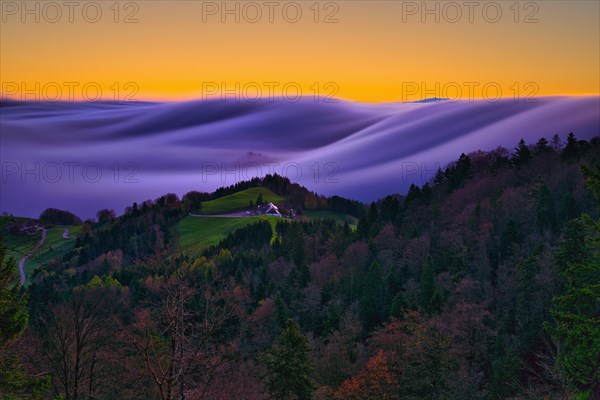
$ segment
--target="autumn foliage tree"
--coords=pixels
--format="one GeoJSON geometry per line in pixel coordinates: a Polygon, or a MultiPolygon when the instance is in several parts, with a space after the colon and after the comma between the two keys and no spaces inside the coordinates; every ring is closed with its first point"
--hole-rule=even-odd
{"type": "Polygon", "coordinates": [[[333,396],[334,400],[393,400],[400,399],[401,392],[397,373],[389,355],[380,350],[376,355],[369,360],[364,369],[359,372],[358,375],[349,379],[344,382],[333,396]]]}

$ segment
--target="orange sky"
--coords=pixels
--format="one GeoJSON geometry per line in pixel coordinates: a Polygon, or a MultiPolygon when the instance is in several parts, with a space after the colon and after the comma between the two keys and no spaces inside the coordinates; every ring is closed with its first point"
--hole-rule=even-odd
{"type": "MultiPolygon", "coordinates": [[[[80,2],[71,12],[61,1],[30,3],[29,15],[20,2],[2,1],[0,27],[0,77],[2,95],[15,98],[24,97],[23,87],[44,96],[56,96],[56,86],[60,86],[62,100],[67,99],[69,81],[80,84],[73,90],[74,98],[81,99],[84,85],[100,87],[103,98],[112,98],[119,87],[119,100],[134,92],[137,100],[174,100],[200,97],[217,83],[232,91],[247,89],[241,96],[251,96],[255,81],[266,97],[269,88],[264,83],[276,82],[275,96],[281,94],[281,87],[298,85],[303,95],[330,94],[346,99],[368,102],[415,100],[426,97],[457,97],[456,87],[460,88],[463,98],[469,94],[466,82],[475,82],[474,97],[483,97],[483,86],[491,87],[490,96],[499,88],[503,96],[523,96],[596,94],[600,93],[600,1],[554,1],[520,2],[516,8],[513,1],[481,2],[472,11],[472,21],[464,2],[439,2],[437,14],[422,15],[421,2],[383,1],[360,1],[316,2],[311,1],[275,2],[271,23],[267,1],[239,2],[239,9],[222,22],[220,12],[225,2],[181,1],[150,1],[128,2],[98,1],[102,15],[98,17],[92,2],[80,2]],[[500,4],[501,14],[497,23],[489,22],[497,16],[494,4],[500,4]],[[263,14],[256,23],[250,22],[256,15],[256,4],[263,14]],[[123,23],[129,14],[139,22],[123,23]],[[302,12],[296,23],[296,3],[302,12]],[[454,24],[449,20],[457,18],[457,9],[463,14],[454,24]],[[439,91],[445,86],[452,89],[445,93],[439,91]],[[323,23],[329,14],[333,23],[323,23]]],[[[236,2],[229,1],[226,6],[233,10],[236,2]]],[[[437,2],[428,2],[428,7],[434,8],[437,2]]]]}

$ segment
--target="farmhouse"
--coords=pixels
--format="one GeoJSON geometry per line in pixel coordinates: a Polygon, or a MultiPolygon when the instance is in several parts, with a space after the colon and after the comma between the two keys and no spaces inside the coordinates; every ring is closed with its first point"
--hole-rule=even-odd
{"type": "Polygon", "coordinates": [[[265,215],[282,216],[277,207],[271,202],[267,203],[269,204],[263,205],[259,205],[257,209],[257,214],[261,215],[265,215]]]}

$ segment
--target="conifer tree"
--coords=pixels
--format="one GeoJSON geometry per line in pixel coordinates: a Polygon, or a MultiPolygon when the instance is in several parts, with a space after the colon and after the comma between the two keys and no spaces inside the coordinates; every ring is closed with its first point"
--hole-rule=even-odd
{"type": "Polygon", "coordinates": [[[276,342],[267,353],[264,362],[267,370],[266,379],[266,389],[273,400],[311,400],[314,386],[311,378],[313,367],[310,357],[311,348],[306,337],[302,333],[297,323],[289,318],[284,329],[276,342]]]}
{"type": "Polygon", "coordinates": [[[435,292],[435,272],[433,262],[431,256],[428,256],[427,260],[424,265],[421,272],[421,305],[424,310],[428,312],[431,312],[432,299],[435,292]]]}
{"type": "MultiPolygon", "coordinates": [[[[562,275],[565,280],[565,290],[563,294],[554,298],[552,313],[556,324],[545,324],[559,345],[558,361],[561,368],[577,392],[581,393],[583,398],[596,400],[600,399],[600,312],[600,254],[600,221],[592,219],[585,214],[569,223],[559,252],[557,256],[562,275]]],[[[596,198],[600,201],[600,167],[582,167],[583,172],[587,179],[589,188],[596,198]]]]}
{"type": "Polygon", "coordinates": [[[513,163],[518,167],[522,166],[528,162],[531,158],[531,152],[529,148],[523,139],[521,139],[518,145],[515,149],[515,153],[513,157],[513,163]]]}
{"type": "Polygon", "coordinates": [[[572,160],[578,157],[578,144],[577,140],[572,132],[568,135],[567,139],[566,144],[562,153],[562,157],[566,160],[572,160]]]}
{"type": "Polygon", "coordinates": [[[383,321],[383,312],[382,308],[383,292],[383,282],[381,270],[379,263],[373,262],[368,270],[365,281],[365,285],[363,291],[361,310],[361,317],[365,330],[369,332],[383,321]]]}

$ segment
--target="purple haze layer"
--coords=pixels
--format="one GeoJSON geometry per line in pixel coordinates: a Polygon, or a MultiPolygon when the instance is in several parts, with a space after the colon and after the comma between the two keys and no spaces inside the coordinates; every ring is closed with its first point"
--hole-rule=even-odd
{"type": "Polygon", "coordinates": [[[112,208],[120,213],[126,206],[171,192],[181,195],[190,190],[208,191],[243,180],[275,172],[322,194],[343,196],[368,202],[392,193],[405,193],[411,183],[425,183],[436,170],[464,153],[504,146],[512,149],[522,137],[527,143],[557,134],[563,138],[572,131],[578,138],[589,139],[600,134],[600,96],[542,98],[530,104],[511,100],[463,102],[405,103],[373,105],[344,102],[326,103],[308,99],[292,102],[283,99],[248,102],[196,101],[177,103],[28,103],[7,101],[0,103],[0,157],[2,164],[0,210],[16,215],[37,217],[44,208],[53,207],[70,210],[83,217],[93,217],[99,208],[112,208]]]}

